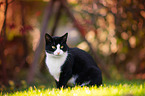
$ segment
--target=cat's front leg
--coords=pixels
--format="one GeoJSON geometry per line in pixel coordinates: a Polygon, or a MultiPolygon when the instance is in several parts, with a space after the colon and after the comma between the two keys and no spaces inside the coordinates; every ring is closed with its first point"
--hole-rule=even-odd
{"type": "Polygon", "coordinates": [[[59,84],[60,83],[56,80],[55,80],[57,88],[58,88],[59,84]]]}
{"type": "Polygon", "coordinates": [[[60,75],[60,77],[59,81],[57,85],[59,85],[56,87],[60,89],[61,87],[65,88],[68,81],[72,76],[71,72],[63,73],[63,71],[60,75]]]}

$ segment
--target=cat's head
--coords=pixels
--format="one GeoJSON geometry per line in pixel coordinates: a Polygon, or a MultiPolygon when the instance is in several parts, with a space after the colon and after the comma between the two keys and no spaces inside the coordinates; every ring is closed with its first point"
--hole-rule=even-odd
{"type": "Polygon", "coordinates": [[[68,49],[68,47],[66,43],[67,39],[68,33],[67,33],[64,35],[60,37],[52,37],[48,34],[46,32],[45,37],[46,45],[45,46],[45,50],[47,53],[48,54],[55,57],[59,57],[65,54],[68,49]]]}

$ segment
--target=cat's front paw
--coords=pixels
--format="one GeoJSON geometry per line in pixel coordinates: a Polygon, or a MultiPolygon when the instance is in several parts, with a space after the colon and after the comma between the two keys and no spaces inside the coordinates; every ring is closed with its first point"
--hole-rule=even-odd
{"type": "Polygon", "coordinates": [[[58,89],[61,89],[66,88],[66,87],[62,85],[63,86],[57,86],[58,89]]]}

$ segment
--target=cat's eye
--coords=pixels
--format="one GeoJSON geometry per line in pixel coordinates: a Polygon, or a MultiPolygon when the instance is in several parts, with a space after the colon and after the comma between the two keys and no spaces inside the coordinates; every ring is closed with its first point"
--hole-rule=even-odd
{"type": "Polygon", "coordinates": [[[65,47],[63,46],[61,46],[61,49],[65,47]]]}
{"type": "Polygon", "coordinates": [[[54,49],[57,47],[53,46],[51,47],[54,49]]]}

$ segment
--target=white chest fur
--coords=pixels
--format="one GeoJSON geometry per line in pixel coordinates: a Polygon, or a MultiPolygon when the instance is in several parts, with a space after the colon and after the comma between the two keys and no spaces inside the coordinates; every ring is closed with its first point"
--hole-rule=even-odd
{"type": "Polygon", "coordinates": [[[59,80],[61,69],[61,67],[64,63],[67,57],[68,53],[66,51],[63,55],[59,56],[53,56],[50,54],[46,52],[46,61],[45,61],[50,73],[55,79],[56,81],[60,81],[59,80]]]}

